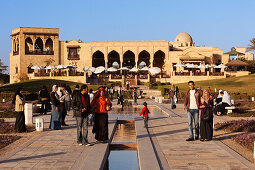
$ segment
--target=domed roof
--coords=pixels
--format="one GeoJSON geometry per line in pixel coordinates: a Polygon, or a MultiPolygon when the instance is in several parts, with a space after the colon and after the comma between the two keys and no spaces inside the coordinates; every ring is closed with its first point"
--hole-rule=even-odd
{"type": "Polygon", "coordinates": [[[182,32],[176,36],[175,41],[176,42],[193,42],[192,38],[189,34],[185,32],[182,32]]]}

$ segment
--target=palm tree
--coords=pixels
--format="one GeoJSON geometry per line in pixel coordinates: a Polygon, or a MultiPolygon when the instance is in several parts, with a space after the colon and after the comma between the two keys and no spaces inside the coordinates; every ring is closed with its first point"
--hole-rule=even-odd
{"type": "Polygon", "coordinates": [[[250,44],[251,43],[248,48],[250,50],[255,50],[255,38],[252,38],[252,40],[250,40],[250,44]]]}

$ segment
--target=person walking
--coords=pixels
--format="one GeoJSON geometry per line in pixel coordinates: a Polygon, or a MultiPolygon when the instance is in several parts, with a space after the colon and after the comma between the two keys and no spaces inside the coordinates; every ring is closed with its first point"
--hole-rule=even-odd
{"type": "Polygon", "coordinates": [[[67,115],[70,115],[71,106],[72,96],[72,91],[70,87],[71,86],[66,86],[66,90],[65,93],[66,91],[65,100],[65,108],[67,112],[67,115]]]}
{"type": "Polygon", "coordinates": [[[178,102],[179,90],[178,86],[176,86],[175,89],[176,102],[177,104],[178,102]]]}
{"type": "Polygon", "coordinates": [[[61,84],[61,85],[58,89],[57,93],[59,97],[60,102],[61,118],[62,118],[61,123],[62,126],[68,126],[65,122],[65,118],[67,114],[65,103],[65,96],[69,95],[68,94],[65,89],[66,85],[65,84],[61,84]]]}
{"type": "Polygon", "coordinates": [[[139,116],[143,115],[144,123],[144,127],[147,128],[148,128],[148,122],[149,116],[148,115],[150,112],[147,106],[147,104],[145,101],[143,104],[144,107],[139,115],[139,116]]]}
{"type": "Polygon", "coordinates": [[[114,91],[114,89],[112,85],[109,91],[110,95],[110,100],[113,101],[114,91]]]}
{"type": "Polygon", "coordinates": [[[213,105],[213,101],[211,97],[208,89],[206,89],[203,91],[203,95],[201,98],[201,102],[200,107],[201,111],[200,128],[200,140],[203,141],[207,141],[212,140],[213,134],[213,109],[212,111],[213,105]]]}
{"type": "Polygon", "coordinates": [[[169,93],[169,95],[171,103],[171,109],[175,109],[176,107],[174,99],[175,93],[175,88],[173,84],[172,83],[169,93]]]}
{"type": "Polygon", "coordinates": [[[89,143],[87,138],[88,134],[88,124],[89,114],[91,109],[90,104],[90,98],[88,94],[88,89],[87,85],[83,85],[82,84],[80,93],[76,93],[73,97],[72,104],[73,110],[75,110],[75,116],[77,124],[77,143],[80,145],[91,146],[91,144],[89,143]]]}
{"type": "MultiPolygon", "coordinates": [[[[95,114],[94,110],[91,110],[91,112],[89,118],[90,125],[92,126],[93,123],[95,118],[95,114]]],[[[93,89],[90,89],[89,92],[90,102],[92,102],[94,97],[93,89]]]]}
{"type": "Polygon", "coordinates": [[[58,87],[57,85],[53,85],[52,88],[52,92],[50,94],[51,109],[51,115],[50,124],[49,128],[55,130],[60,130],[61,128],[61,113],[59,97],[57,91],[58,91],[58,87]]]}
{"type": "Polygon", "coordinates": [[[121,87],[122,88],[120,85],[117,90],[117,99],[118,97],[117,105],[120,104],[120,100],[119,99],[121,95],[122,91],[121,87]]]}
{"type": "Polygon", "coordinates": [[[200,94],[198,90],[194,88],[194,81],[190,81],[188,82],[189,88],[190,89],[186,92],[184,102],[184,110],[188,111],[187,112],[188,120],[189,134],[189,138],[185,140],[188,141],[192,141],[194,140],[193,129],[193,121],[194,119],[195,129],[195,139],[198,140],[199,138],[199,109],[198,111],[200,104],[200,94]]]}
{"type": "Polygon", "coordinates": [[[95,95],[95,96],[92,102],[91,103],[91,107],[94,108],[94,107],[96,108],[95,113],[95,120],[93,128],[92,133],[95,134],[95,138],[97,141],[98,142],[106,142],[108,139],[108,112],[110,109],[112,105],[112,104],[109,99],[105,92],[104,88],[100,87],[95,95]]]}
{"type": "Polygon", "coordinates": [[[13,97],[12,103],[15,105],[16,118],[15,125],[15,131],[19,133],[25,132],[27,131],[25,123],[24,107],[25,101],[22,93],[23,89],[22,87],[19,87],[13,97]]]}
{"type": "Polygon", "coordinates": [[[43,115],[42,114],[46,115],[47,113],[48,107],[49,97],[49,93],[46,86],[43,86],[41,90],[39,92],[39,98],[42,105],[41,106],[41,113],[39,114],[43,115]]]}
{"type": "Polygon", "coordinates": [[[138,89],[134,88],[133,93],[134,104],[137,104],[137,100],[138,96],[137,90],[138,89]]]}
{"type": "Polygon", "coordinates": [[[130,87],[130,82],[128,81],[126,81],[126,86],[128,91],[130,87]]]}

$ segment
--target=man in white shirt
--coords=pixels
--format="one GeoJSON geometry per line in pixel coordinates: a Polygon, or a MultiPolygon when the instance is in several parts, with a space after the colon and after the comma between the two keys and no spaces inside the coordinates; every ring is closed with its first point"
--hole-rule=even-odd
{"type": "Polygon", "coordinates": [[[194,140],[193,129],[193,121],[194,119],[195,129],[195,140],[198,140],[199,138],[199,115],[200,99],[200,95],[199,91],[197,91],[194,87],[194,82],[192,81],[188,81],[189,89],[186,93],[184,103],[184,110],[187,110],[188,120],[189,130],[189,134],[190,134],[188,139],[185,140],[188,141],[192,141],[194,140]]]}

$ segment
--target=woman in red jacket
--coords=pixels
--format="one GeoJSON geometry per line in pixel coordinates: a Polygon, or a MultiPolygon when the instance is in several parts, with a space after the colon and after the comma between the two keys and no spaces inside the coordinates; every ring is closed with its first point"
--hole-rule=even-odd
{"type": "Polygon", "coordinates": [[[107,96],[103,87],[100,87],[95,95],[95,96],[92,102],[91,101],[91,106],[92,108],[96,108],[95,113],[95,119],[93,128],[92,133],[95,133],[95,139],[98,141],[102,142],[106,142],[107,139],[108,141],[108,113],[109,109],[112,105],[112,104],[107,96]]]}

